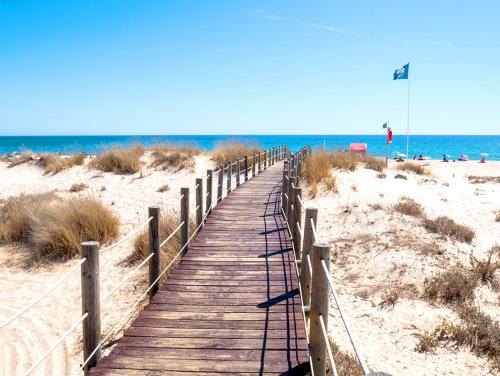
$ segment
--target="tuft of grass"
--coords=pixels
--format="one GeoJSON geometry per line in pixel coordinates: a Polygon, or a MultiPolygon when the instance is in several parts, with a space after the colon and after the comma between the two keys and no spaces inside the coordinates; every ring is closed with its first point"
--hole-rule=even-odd
{"type": "Polygon", "coordinates": [[[380,179],[384,179],[386,178],[386,174],[382,172],[379,173],[375,176],[380,179]]]}
{"type": "Polygon", "coordinates": [[[417,344],[416,345],[414,350],[421,353],[433,353],[438,345],[439,344],[435,334],[431,332],[427,332],[419,336],[419,340],[417,344]]]}
{"type": "Polygon", "coordinates": [[[402,198],[400,201],[393,206],[394,210],[403,214],[415,217],[423,217],[424,213],[424,210],[422,206],[411,198],[402,198]]]}
{"type": "MultiPolygon", "coordinates": [[[[360,365],[355,356],[348,353],[340,350],[338,346],[334,341],[330,339],[330,346],[331,346],[335,364],[336,366],[338,376],[363,376],[364,374],[362,369],[360,365]]],[[[329,376],[334,374],[328,365],[327,374],[329,376]]]]}
{"type": "Polygon", "coordinates": [[[495,216],[495,220],[496,222],[500,222],[500,210],[497,210],[495,216]]]}
{"type": "Polygon", "coordinates": [[[228,162],[233,161],[237,159],[242,159],[246,156],[248,156],[248,164],[250,168],[252,161],[252,155],[257,154],[263,150],[255,144],[232,140],[229,140],[224,142],[218,143],[216,147],[212,153],[212,158],[218,165],[222,165],[228,162]]]}
{"type": "Polygon", "coordinates": [[[157,145],[152,148],[153,152],[152,154],[153,158],[152,167],[160,167],[165,170],[170,169],[177,171],[184,169],[192,170],[195,166],[195,156],[200,154],[200,150],[195,147],[180,145],[170,145],[167,144],[163,145],[157,145]]]}
{"type": "Polygon", "coordinates": [[[318,190],[318,185],[324,181],[327,189],[336,191],[336,180],[334,176],[332,176],[330,172],[332,167],[330,160],[330,154],[324,151],[320,151],[312,154],[305,159],[302,170],[304,178],[310,186],[310,193],[311,197],[316,197],[318,190]]]}
{"type": "Polygon", "coordinates": [[[359,154],[353,153],[346,151],[340,150],[328,153],[330,158],[331,168],[339,169],[342,170],[355,171],[359,163],[362,158],[359,154]]]}
{"type": "Polygon", "coordinates": [[[33,251],[33,260],[49,259],[54,260],[64,260],[78,255],[80,250],[80,242],[88,240],[93,240],[106,243],[115,238],[118,234],[119,222],[117,217],[99,201],[93,198],[87,197],[60,199],[52,193],[34,195],[22,195],[8,199],[0,209],[1,216],[3,220],[0,230],[0,239],[4,241],[15,241],[23,243],[33,251]]]}
{"type": "MultiPolygon", "coordinates": [[[[133,263],[141,261],[149,255],[149,234],[147,229],[138,234],[134,240],[132,253],[130,257],[129,261],[133,263]]],[[[171,210],[161,216],[160,225],[160,241],[162,241],[172,234],[174,230],[178,227],[180,222],[179,213],[175,210],[171,210]]],[[[168,265],[180,250],[181,233],[180,230],[161,248],[161,263],[162,269],[168,265]]],[[[190,221],[189,228],[191,235],[196,226],[193,221],[190,221]]]]}
{"type": "Polygon", "coordinates": [[[396,287],[386,291],[383,293],[381,302],[377,305],[382,309],[393,309],[400,296],[401,290],[401,289],[396,287]]]}
{"type": "Polygon", "coordinates": [[[461,267],[455,266],[437,275],[430,279],[426,279],[424,283],[424,298],[431,301],[438,301],[449,304],[461,304],[465,302],[470,301],[474,298],[474,290],[477,286],[478,282],[477,278],[476,278],[461,267]]]}
{"type": "Polygon", "coordinates": [[[29,151],[25,151],[17,155],[10,159],[8,167],[11,168],[16,166],[22,164],[35,160],[35,156],[33,152],[29,151]]]}
{"type": "Polygon", "coordinates": [[[397,174],[393,177],[396,179],[400,179],[407,180],[407,177],[405,175],[401,174],[397,174]]]}
{"type": "Polygon", "coordinates": [[[364,165],[365,163],[365,168],[374,170],[380,173],[384,170],[386,166],[385,164],[385,160],[381,158],[370,156],[365,156],[363,159],[364,165]]]}
{"type": "Polygon", "coordinates": [[[496,183],[500,183],[500,176],[471,176],[473,175],[469,176],[468,175],[468,179],[471,184],[478,184],[491,183],[489,182],[496,183]]]}
{"type": "Polygon", "coordinates": [[[420,165],[416,163],[410,162],[406,162],[398,165],[397,169],[401,171],[411,172],[420,175],[430,175],[430,173],[427,169],[420,165]]]}
{"type": "Polygon", "coordinates": [[[80,192],[88,188],[88,185],[84,183],[75,183],[70,187],[69,192],[71,192],[75,193],[80,192]]]}
{"type": "Polygon", "coordinates": [[[488,284],[494,287],[498,285],[498,284],[495,278],[496,276],[496,272],[500,267],[500,262],[499,258],[500,254],[500,246],[496,245],[489,250],[487,258],[484,260],[480,260],[476,259],[473,255],[470,256],[471,272],[476,278],[484,284],[488,284]]]}
{"type": "Polygon", "coordinates": [[[157,192],[164,193],[164,192],[168,192],[170,190],[170,186],[168,184],[164,184],[164,185],[158,188],[157,192]]]}
{"type": "Polygon", "coordinates": [[[92,168],[107,172],[112,172],[118,174],[133,174],[139,172],[141,169],[141,164],[140,160],[146,149],[141,145],[137,145],[129,148],[118,148],[116,147],[106,151],[92,160],[89,165],[92,168]]]}
{"type": "Polygon", "coordinates": [[[74,166],[79,165],[83,165],[85,160],[86,154],[81,153],[70,156],[62,156],[54,154],[45,154],[41,155],[38,164],[44,168],[46,174],[57,174],[63,170],[68,169],[74,166]]]}
{"type": "Polygon", "coordinates": [[[373,204],[369,204],[369,207],[373,210],[383,210],[383,206],[379,203],[371,203],[373,204]]]}
{"type": "Polygon", "coordinates": [[[440,216],[435,219],[424,219],[423,222],[424,227],[429,231],[433,233],[438,233],[447,236],[452,237],[462,242],[471,243],[475,236],[474,230],[467,226],[462,225],[455,222],[450,218],[445,216],[440,216]]]}

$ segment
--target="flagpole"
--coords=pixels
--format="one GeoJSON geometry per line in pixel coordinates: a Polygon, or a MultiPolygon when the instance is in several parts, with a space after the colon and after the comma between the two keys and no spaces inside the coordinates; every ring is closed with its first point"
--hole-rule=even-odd
{"type": "Polygon", "coordinates": [[[390,127],[389,126],[389,121],[388,119],[387,123],[386,146],[386,157],[385,162],[386,167],[388,167],[388,147],[389,149],[388,135],[390,127]]]}
{"type": "Polygon", "coordinates": [[[410,61],[408,64],[408,98],[407,117],[407,145],[406,152],[407,150],[406,156],[407,154],[407,162],[409,159],[409,141],[410,121],[410,82],[409,65],[410,61]]]}

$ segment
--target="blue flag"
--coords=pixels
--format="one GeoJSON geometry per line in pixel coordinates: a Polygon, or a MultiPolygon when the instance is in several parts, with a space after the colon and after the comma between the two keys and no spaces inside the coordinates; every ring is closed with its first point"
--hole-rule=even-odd
{"type": "Polygon", "coordinates": [[[398,69],[396,69],[393,75],[393,79],[395,80],[402,79],[408,79],[409,69],[409,63],[398,69]]]}

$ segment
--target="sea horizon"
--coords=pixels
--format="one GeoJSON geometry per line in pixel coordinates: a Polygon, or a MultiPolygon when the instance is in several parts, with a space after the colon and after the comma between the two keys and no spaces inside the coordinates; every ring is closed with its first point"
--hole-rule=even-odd
{"type": "MultiPolygon", "coordinates": [[[[43,135],[21,136],[0,136],[0,155],[30,150],[37,153],[53,153],[72,154],[82,152],[89,154],[97,154],[111,147],[124,147],[139,143],[148,146],[162,143],[185,144],[196,146],[207,151],[212,150],[220,143],[228,141],[238,141],[257,144],[263,148],[269,148],[276,145],[284,144],[289,146],[293,151],[306,144],[310,145],[313,149],[320,149],[324,147],[328,150],[343,149],[348,149],[351,143],[367,143],[368,154],[378,156],[384,156],[386,152],[386,136],[373,134],[316,135],[253,134],[249,135],[231,134],[196,135],[163,135],[159,134],[135,135],[43,135]]],[[[449,154],[453,158],[457,158],[462,154],[467,154],[471,160],[479,160],[481,153],[489,153],[489,160],[500,160],[500,135],[410,135],[410,159],[415,155],[423,155],[435,159],[441,159],[443,154],[449,154]]],[[[389,149],[390,156],[395,152],[406,153],[406,135],[395,135],[389,149]]]]}

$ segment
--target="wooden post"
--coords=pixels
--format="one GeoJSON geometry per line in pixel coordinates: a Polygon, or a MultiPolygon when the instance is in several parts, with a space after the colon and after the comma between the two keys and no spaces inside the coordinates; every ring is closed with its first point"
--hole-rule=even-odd
{"type": "Polygon", "coordinates": [[[287,190],[288,184],[288,175],[289,177],[288,163],[286,160],[284,163],[283,171],[282,190],[282,208],[285,214],[286,214],[287,204],[287,199],[284,193],[288,194],[288,188],[287,190]]]}
{"type": "Polygon", "coordinates": [[[236,186],[237,188],[240,184],[240,159],[237,159],[236,162],[236,186]]]}
{"type": "Polygon", "coordinates": [[[312,274],[310,312],[310,321],[309,336],[310,352],[312,363],[313,373],[316,375],[326,375],[326,356],[327,346],[320,323],[320,316],[322,317],[327,330],[328,327],[329,288],[328,279],[322,266],[320,261],[324,260],[329,271],[330,263],[330,245],[321,243],[315,243],[312,248],[311,253],[312,274]]]}
{"type": "Polygon", "coordinates": [[[223,180],[224,166],[223,165],[219,166],[218,183],[217,192],[217,196],[216,200],[218,204],[222,199],[223,180]]]}
{"type": "Polygon", "coordinates": [[[262,153],[260,152],[259,151],[258,158],[258,173],[262,172],[261,171],[261,157],[262,153]]]}
{"type": "MultiPolygon", "coordinates": [[[[89,357],[98,345],[101,340],[100,300],[99,262],[99,253],[100,243],[93,241],[90,241],[81,243],[81,258],[87,259],[81,266],[81,285],[82,307],[82,314],[88,313],[88,316],[82,321],[83,337],[83,355],[84,361],[89,357]]],[[[84,375],[88,376],[90,368],[95,367],[101,356],[101,349],[99,348],[90,359],[87,363],[84,369],[84,375]]]]}
{"type": "Polygon", "coordinates": [[[230,162],[228,163],[227,172],[227,194],[229,194],[230,193],[232,189],[231,190],[232,178],[232,162],[230,162]]]}
{"type": "Polygon", "coordinates": [[[189,237],[189,188],[181,188],[181,192],[180,215],[180,222],[183,223],[181,229],[181,239],[180,246],[182,250],[183,248],[182,255],[183,255],[187,252],[188,248],[187,244],[189,237]]]}
{"type": "Polygon", "coordinates": [[[293,239],[296,253],[295,258],[298,260],[301,256],[301,239],[300,232],[297,226],[297,221],[301,227],[302,232],[303,230],[303,224],[301,221],[301,216],[302,210],[299,197],[301,198],[302,194],[302,189],[298,187],[294,189],[294,211],[293,215],[294,221],[293,227],[294,229],[293,233],[294,233],[293,239]]]}
{"type": "Polygon", "coordinates": [[[244,159],[244,180],[245,182],[248,181],[248,156],[245,156],[244,159]]]}
{"type": "Polygon", "coordinates": [[[267,168],[267,157],[268,155],[267,150],[264,150],[264,168],[262,169],[266,170],[267,168]]]}
{"type": "MultiPolygon", "coordinates": [[[[288,200],[287,205],[288,203],[287,214],[287,218],[292,218],[293,216],[293,211],[292,211],[294,200],[294,195],[293,197],[294,192],[294,188],[296,179],[295,178],[292,171],[290,171],[289,174],[288,185],[287,190],[288,200]]],[[[289,225],[292,232],[293,234],[293,230],[292,225],[289,221],[289,225]]]]}
{"type": "Polygon", "coordinates": [[[210,213],[211,212],[212,198],[212,181],[213,175],[212,170],[207,170],[207,186],[206,191],[207,189],[206,200],[206,214],[210,213]]]}
{"type": "Polygon", "coordinates": [[[153,255],[149,261],[149,286],[154,285],[149,291],[149,296],[153,297],[158,290],[160,285],[159,277],[161,272],[160,255],[160,206],[148,207],[148,216],[153,218],[149,223],[149,253],[153,255]]]}
{"type": "Polygon", "coordinates": [[[253,154],[252,173],[252,177],[254,177],[256,173],[256,156],[257,155],[253,154]]]}
{"type": "Polygon", "coordinates": [[[306,208],[304,220],[304,234],[301,258],[300,273],[300,280],[302,291],[302,297],[304,306],[310,306],[310,297],[311,271],[308,266],[307,256],[310,255],[311,251],[312,245],[318,239],[314,239],[314,236],[311,223],[311,218],[315,226],[317,225],[317,218],[318,208],[306,208]]]}
{"type": "Polygon", "coordinates": [[[196,184],[196,227],[199,228],[202,223],[203,217],[203,180],[202,178],[198,178],[195,180],[196,184]]]}

